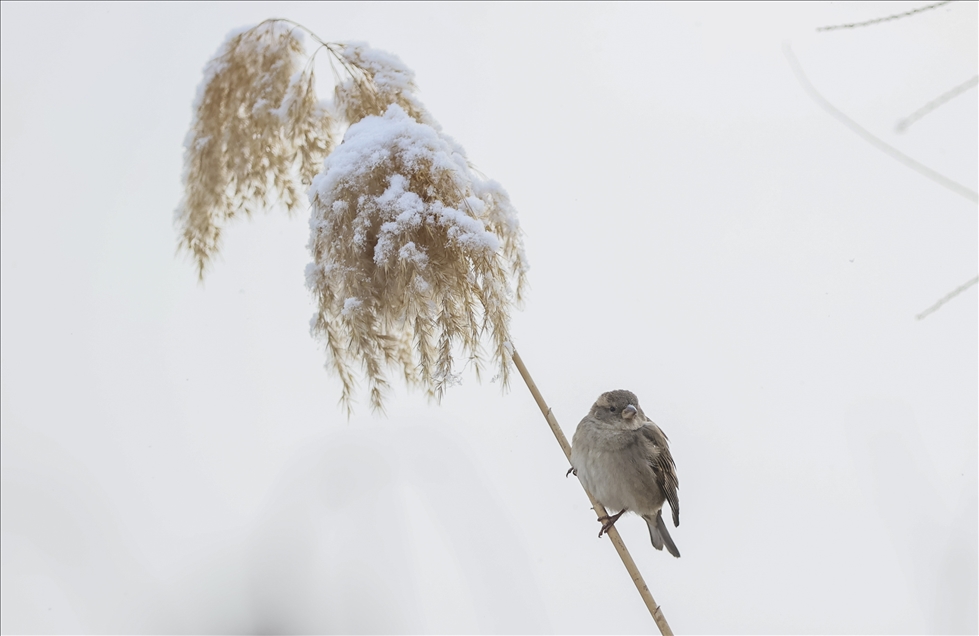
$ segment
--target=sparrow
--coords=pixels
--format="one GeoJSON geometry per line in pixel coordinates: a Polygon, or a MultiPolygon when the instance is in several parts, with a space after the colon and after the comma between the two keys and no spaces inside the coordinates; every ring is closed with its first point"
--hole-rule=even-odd
{"type": "Polygon", "coordinates": [[[663,502],[669,502],[675,527],[679,525],[678,479],[666,434],[643,413],[635,394],[625,389],[603,393],[578,425],[572,440],[571,469],[588,492],[609,511],[618,510],[616,514],[598,518],[603,524],[598,537],[606,533],[625,512],[630,511],[640,515],[646,521],[654,548],[661,551],[664,544],[671,555],[678,558],[680,554],[669,533],[662,517],[663,502]]]}

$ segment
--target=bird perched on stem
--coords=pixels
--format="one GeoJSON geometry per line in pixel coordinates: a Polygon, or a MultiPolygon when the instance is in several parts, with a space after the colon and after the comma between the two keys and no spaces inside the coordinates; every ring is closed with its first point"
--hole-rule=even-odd
{"type": "Polygon", "coordinates": [[[626,511],[636,512],[646,521],[653,546],[659,551],[665,546],[674,557],[681,557],[662,518],[663,502],[669,502],[675,527],[679,525],[678,479],[666,434],[644,414],[634,393],[626,390],[616,390],[602,394],[579,424],[573,437],[571,457],[572,469],[587,491],[609,511],[618,510],[615,515],[598,518],[603,524],[598,537],[608,531],[626,511]]]}

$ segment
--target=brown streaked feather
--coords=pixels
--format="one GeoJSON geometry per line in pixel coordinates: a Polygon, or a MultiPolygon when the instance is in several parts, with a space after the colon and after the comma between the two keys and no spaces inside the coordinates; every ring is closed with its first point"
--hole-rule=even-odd
{"type": "Polygon", "coordinates": [[[679,516],[678,479],[673,458],[670,452],[666,435],[654,424],[650,422],[639,429],[645,439],[645,442],[650,449],[649,455],[650,459],[649,464],[653,470],[657,484],[663,494],[670,505],[675,527],[679,526],[679,516]]]}

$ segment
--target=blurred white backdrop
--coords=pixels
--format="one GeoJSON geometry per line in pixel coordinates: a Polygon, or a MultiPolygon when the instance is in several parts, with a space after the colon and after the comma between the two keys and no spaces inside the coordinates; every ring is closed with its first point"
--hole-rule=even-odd
{"type": "Polygon", "coordinates": [[[304,287],[306,217],[273,212],[230,227],[221,256],[202,287],[176,245],[171,215],[181,196],[182,145],[202,68],[230,30],[278,15],[299,21],[327,40],[361,40],[396,54],[416,72],[423,101],[483,172],[505,185],[520,213],[531,263],[529,301],[514,319],[515,342],[568,435],[601,391],[629,387],[673,441],[683,511],[677,560],[651,548],[643,521],[627,516],[618,526],[676,633],[931,633],[977,631],[977,296],[975,286],[921,322],[914,316],[977,273],[977,206],[892,160],[828,116],[803,91],[782,52],[786,41],[821,94],[875,135],[974,191],[977,187],[977,90],[967,91],[898,135],[896,121],[977,73],[977,3],[958,2],[911,17],[864,28],[816,33],[816,27],[876,18],[922,5],[905,3],[737,4],[1,4],[2,21],[2,303],[2,632],[650,632],[654,626],[595,518],[524,385],[477,384],[471,374],[437,406],[399,388],[384,419],[362,407],[349,422],[336,406],[340,388],[307,330],[314,304],[304,287]]]}

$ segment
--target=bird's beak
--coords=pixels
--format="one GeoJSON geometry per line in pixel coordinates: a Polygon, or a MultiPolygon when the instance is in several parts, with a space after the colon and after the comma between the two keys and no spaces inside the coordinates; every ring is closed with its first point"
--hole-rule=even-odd
{"type": "Polygon", "coordinates": [[[637,408],[633,405],[629,403],[622,411],[622,416],[626,419],[630,419],[634,417],[637,413],[637,408]]]}

